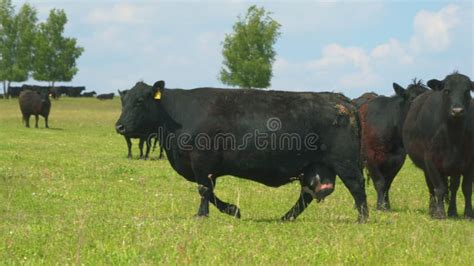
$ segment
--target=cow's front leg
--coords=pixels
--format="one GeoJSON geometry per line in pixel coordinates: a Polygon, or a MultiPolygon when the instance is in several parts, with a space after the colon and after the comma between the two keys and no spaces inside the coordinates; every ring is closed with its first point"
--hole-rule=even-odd
{"type": "Polygon", "coordinates": [[[145,139],[144,137],[140,137],[139,142],[140,157],[139,158],[140,160],[144,160],[145,159],[143,151],[144,143],[145,143],[145,139]]]}
{"type": "Polygon", "coordinates": [[[426,168],[425,175],[426,173],[434,188],[434,208],[431,214],[432,218],[439,219],[445,219],[446,215],[444,205],[444,199],[446,195],[447,191],[447,178],[442,176],[433,163],[431,159],[427,156],[425,159],[425,166],[426,168]]]}
{"type": "Polygon", "coordinates": [[[460,184],[460,177],[461,176],[458,175],[454,176],[450,176],[449,189],[450,193],[449,198],[448,217],[456,217],[457,215],[457,210],[456,197],[460,184]]]}
{"type": "Polygon", "coordinates": [[[239,218],[241,217],[240,209],[235,205],[227,203],[223,201],[216,196],[213,191],[216,183],[216,179],[210,174],[209,174],[206,179],[199,179],[198,184],[198,191],[201,197],[201,200],[197,215],[197,217],[207,217],[209,214],[209,202],[213,204],[220,212],[239,218]]]}
{"type": "Polygon", "coordinates": [[[199,184],[198,187],[198,191],[200,195],[201,199],[200,204],[196,217],[208,217],[209,215],[209,199],[211,196],[212,195],[210,186],[199,184]]]}
{"type": "Polygon", "coordinates": [[[128,153],[127,158],[131,160],[132,158],[132,152],[131,148],[132,146],[131,139],[129,137],[125,137],[125,138],[127,145],[127,149],[128,153]]]}
{"type": "Polygon", "coordinates": [[[463,176],[462,189],[463,194],[465,199],[465,205],[464,216],[469,219],[474,219],[474,214],[472,206],[472,186],[474,175],[474,167],[469,173],[463,176]]]}

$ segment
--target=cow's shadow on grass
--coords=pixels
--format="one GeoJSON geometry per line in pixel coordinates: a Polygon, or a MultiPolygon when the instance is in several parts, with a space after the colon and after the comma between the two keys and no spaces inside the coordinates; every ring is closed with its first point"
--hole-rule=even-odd
{"type": "Polygon", "coordinates": [[[49,128],[47,129],[49,130],[58,131],[62,131],[65,129],[61,128],[51,127],[49,128]]]}

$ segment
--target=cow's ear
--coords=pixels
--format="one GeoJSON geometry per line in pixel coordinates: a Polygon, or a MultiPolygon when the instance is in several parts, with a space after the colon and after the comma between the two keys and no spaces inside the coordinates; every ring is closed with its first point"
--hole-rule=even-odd
{"type": "Polygon", "coordinates": [[[118,92],[118,93],[120,97],[122,97],[122,93],[119,89],[118,92]]]}
{"type": "Polygon", "coordinates": [[[432,79],[427,82],[428,87],[435,91],[441,91],[444,87],[444,82],[436,79],[432,79]]]}
{"type": "Polygon", "coordinates": [[[406,98],[406,90],[398,84],[397,83],[393,83],[393,88],[396,94],[397,95],[401,97],[406,98]]]}
{"type": "Polygon", "coordinates": [[[155,100],[160,100],[162,98],[164,87],[165,89],[165,82],[162,80],[156,82],[155,83],[152,88],[153,96],[155,100]]]}

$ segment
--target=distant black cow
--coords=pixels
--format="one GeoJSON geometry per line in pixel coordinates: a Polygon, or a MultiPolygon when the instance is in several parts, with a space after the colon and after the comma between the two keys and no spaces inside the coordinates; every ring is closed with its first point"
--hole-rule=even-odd
{"type": "MultiPolygon", "coordinates": [[[[158,142],[158,134],[157,130],[153,131],[155,132],[148,132],[143,134],[135,135],[124,135],[125,140],[126,140],[128,151],[128,156],[127,154],[128,159],[132,159],[132,144],[131,139],[138,138],[139,140],[140,159],[145,159],[146,161],[149,157],[150,149],[153,138],[155,139],[153,146],[153,150],[154,150],[158,142]],[[145,155],[143,152],[144,143],[146,143],[146,150],[145,155]]],[[[121,100],[122,106],[123,108],[123,102],[125,97],[128,90],[120,91],[119,89],[118,92],[121,100]]],[[[160,150],[159,159],[163,159],[163,148],[160,144],[160,150]]],[[[155,128],[158,129],[158,125],[155,128]]]]}
{"type": "Polygon", "coordinates": [[[243,89],[225,89],[203,88],[190,90],[164,89],[165,82],[159,81],[152,86],[139,82],[128,92],[125,98],[121,116],[116,124],[116,130],[123,135],[138,134],[152,130],[158,124],[163,132],[161,139],[170,164],[177,172],[189,181],[197,183],[201,201],[197,216],[209,216],[209,201],[222,212],[240,218],[240,211],[237,206],[222,201],[214,193],[217,178],[224,175],[230,175],[251,180],[273,187],[278,187],[296,180],[300,181],[302,188],[299,198],[294,206],[281,218],[287,220],[296,218],[314,198],[321,200],[334,191],[335,174],[340,177],[353,196],[359,215],[359,221],[363,221],[368,217],[368,213],[360,153],[360,142],[358,117],[357,110],[350,104],[350,100],[339,94],[331,93],[322,93],[270,91],[243,89]]]}
{"type": "Polygon", "coordinates": [[[92,92],[83,92],[81,95],[81,97],[92,97],[97,94],[95,91],[90,91],[92,92]]]}
{"type": "Polygon", "coordinates": [[[15,98],[19,97],[21,92],[23,91],[22,87],[9,86],[7,90],[7,93],[10,98],[15,98]]]}
{"type": "Polygon", "coordinates": [[[406,152],[403,145],[402,136],[402,127],[411,103],[417,96],[429,90],[420,82],[415,79],[413,84],[409,85],[406,90],[394,82],[393,87],[396,94],[391,97],[379,96],[361,105],[359,109],[362,125],[362,151],[365,164],[377,192],[377,209],[382,210],[390,210],[389,190],[395,177],[403,165],[406,157],[406,152]]]}
{"type": "MultiPolygon", "coordinates": [[[[429,213],[434,218],[442,219],[446,217],[444,206],[444,199],[447,193],[447,177],[452,176],[456,178],[463,174],[463,190],[465,198],[465,217],[474,218],[471,201],[472,189],[472,182],[474,174],[474,152],[473,127],[469,118],[471,98],[470,92],[474,89],[474,84],[467,76],[457,73],[449,74],[444,80],[429,80],[428,85],[433,91],[428,92],[416,99],[412,104],[403,128],[403,139],[407,152],[417,167],[421,168],[424,172],[430,195],[429,213]]],[[[456,216],[455,212],[449,215],[456,216]]]]}
{"type": "Polygon", "coordinates": [[[62,93],[60,94],[64,94],[69,97],[79,97],[81,96],[81,92],[85,90],[85,87],[81,86],[76,87],[68,86],[58,86],[58,90],[62,93]]]}
{"type": "Polygon", "coordinates": [[[369,92],[362,94],[360,97],[356,98],[351,101],[354,106],[358,109],[364,104],[377,97],[379,95],[376,93],[372,92],[369,92]]]}
{"type": "Polygon", "coordinates": [[[21,92],[19,99],[20,108],[22,113],[23,120],[26,127],[29,127],[29,119],[31,115],[35,115],[35,127],[38,128],[38,116],[40,115],[44,117],[45,121],[45,127],[49,129],[48,122],[48,117],[50,112],[51,104],[48,93],[43,91],[44,92],[35,92],[28,90],[26,90],[21,92]]]}
{"type": "Polygon", "coordinates": [[[114,93],[111,93],[107,94],[101,94],[97,95],[97,97],[96,98],[100,100],[108,100],[113,99],[114,95],[114,93]]]}

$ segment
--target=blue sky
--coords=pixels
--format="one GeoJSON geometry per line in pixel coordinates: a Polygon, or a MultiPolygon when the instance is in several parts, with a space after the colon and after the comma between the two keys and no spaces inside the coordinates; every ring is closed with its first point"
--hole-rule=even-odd
{"type": "MultiPolygon", "coordinates": [[[[441,78],[456,69],[474,79],[474,38],[473,34],[474,8],[471,1],[243,1],[236,0],[222,1],[56,1],[29,1],[38,11],[40,20],[45,20],[51,7],[65,9],[69,19],[65,35],[77,38],[79,43],[86,50],[78,61],[79,72],[69,85],[85,85],[87,89],[99,92],[109,92],[132,87],[139,79],[151,84],[163,78],[169,88],[192,88],[205,86],[224,87],[217,78],[222,61],[221,44],[226,33],[230,33],[238,15],[243,14],[250,5],[256,4],[273,13],[272,17],[282,24],[282,34],[276,45],[277,57],[271,89],[301,91],[339,91],[350,97],[355,97],[367,91],[373,91],[391,96],[393,81],[405,87],[415,77],[423,79],[441,78]]],[[[25,1],[13,1],[18,8],[25,1]]]]}

